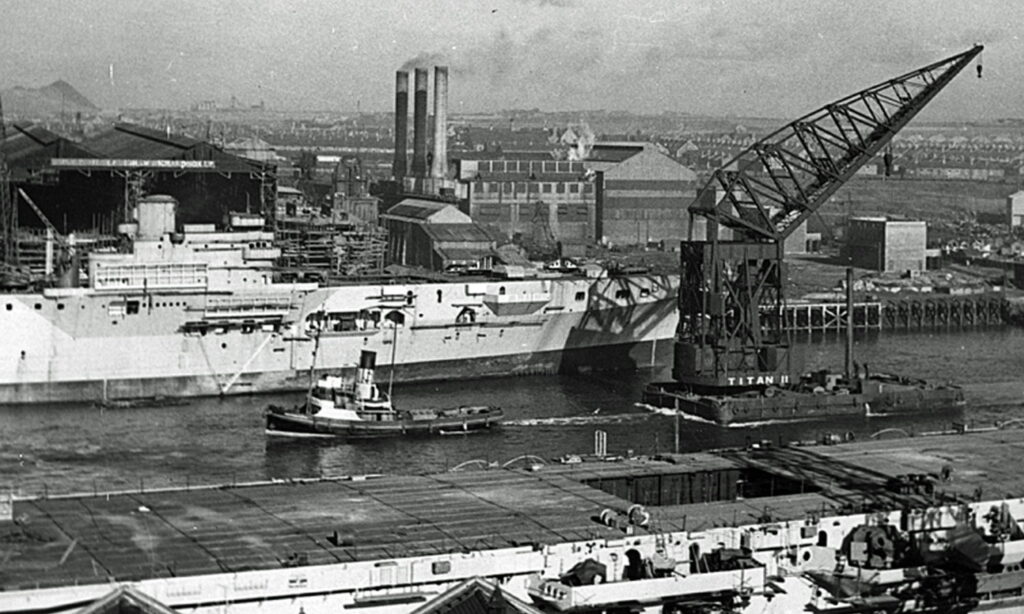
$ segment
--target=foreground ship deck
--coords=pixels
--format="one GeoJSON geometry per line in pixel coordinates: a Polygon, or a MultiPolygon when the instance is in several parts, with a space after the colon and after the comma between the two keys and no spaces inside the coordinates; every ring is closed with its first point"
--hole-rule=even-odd
{"type": "MultiPolygon", "coordinates": [[[[627,536],[710,531],[720,527],[932,506],[946,503],[1008,499],[1024,504],[1024,477],[1016,465],[1024,450],[1019,431],[1008,430],[805,447],[758,447],[674,456],[664,460],[599,461],[511,470],[496,469],[414,476],[353,477],[144,492],[128,492],[13,501],[13,522],[0,522],[0,611],[64,611],[96,600],[111,589],[111,583],[138,582],[145,592],[176,608],[205,607],[216,603],[253,604],[276,599],[349,592],[349,604],[372,587],[403,587],[408,602],[424,601],[422,594],[409,588],[458,581],[477,575],[507,577],[551,565],[535,560],[544,546],[632,539],[627,536]],[[627,529],[600,520],[602,510],[626,510],[640,502],[651,514],[650,526],[627,529]],[[932,474],[935,489],[915,489],[912,475],[932,474]],[[421,567],[394,562],[420,556],[421,567]]],[[[391,592],[380,595],[382,605],[396,596],[391,592]]]]}

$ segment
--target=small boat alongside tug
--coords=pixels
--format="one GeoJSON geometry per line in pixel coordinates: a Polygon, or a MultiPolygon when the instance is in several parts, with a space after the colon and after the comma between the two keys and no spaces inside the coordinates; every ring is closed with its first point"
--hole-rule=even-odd
{"type": "Polygon", "coordinates": [[[374,382],[375,352],[363,349],[355,382],[336,376],[326,376],[319,379],[309,392],[305,403],[289,409],[271,404],[266,413],[266,433],[273,436],[363,439],[400,436],[466,433],[490,428],[500,423],[503,417],[502,409],[491,406],[463,406],[452,408],[399,410],[394,407],[388,394],[380,390],[374,382]]]}

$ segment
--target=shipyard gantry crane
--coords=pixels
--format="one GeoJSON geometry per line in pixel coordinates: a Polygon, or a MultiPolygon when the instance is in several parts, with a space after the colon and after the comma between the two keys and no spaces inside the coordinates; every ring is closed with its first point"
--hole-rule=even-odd
{"type": "Polygon", "coordinates": [[[783,321],[785,271],[783,242],[827,201],[857,170],[874,156],[984,49],[979,45],[967,51],[852,94],[801,117],[748,147],[714,173],[690,207],[692,230],[695,215],[706,220],[707,240],[682,242],[679,312],[673,377],[683,389],[700,394],[715,394],[787,383],[802,374],[803,364],[789,344],[783,321]]]}

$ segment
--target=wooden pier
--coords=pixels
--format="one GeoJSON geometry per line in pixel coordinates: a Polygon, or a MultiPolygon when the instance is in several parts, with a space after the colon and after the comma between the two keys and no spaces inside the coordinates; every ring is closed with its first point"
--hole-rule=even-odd
{"type": "Polygon", "coordinates": [[[930,330],[963,329],[999,325],[1006,323],[1007,305],[1005,297],[1000,293],[985,293],[961,295],[926,294],[886,300],[882,314],[885,329],[894,330],[930,330]]]}
{"type": "MultiPolygon", "coordinates": [[[[815,302],[811,303],[789,303],[785,306],[783,322],[786,329],[793,332],[841,332],[845,330],[847,318],[847,307],[845,303],[827,302],[815,302]]],[[[853,305],[853,326],[855,330],[877,330],[882,328],[882,302],[860,302],[853,305]]]]}
{"type": "MultiPolygon", "coordinates": [[[[904,331],[927,330],[959,330],[1001,325],[1007,322],[1007,302],[1002,293],[954,295],[930,293],[889,298],[879,301],[854,303],[853,326],[855,330],[885,330],[904,331]]],[[[845,330],[847,306],[843,302],[792,302],[784,307],[784,326],[788,331],[812,333],[831,332],[841,333],[845,330]]]]}

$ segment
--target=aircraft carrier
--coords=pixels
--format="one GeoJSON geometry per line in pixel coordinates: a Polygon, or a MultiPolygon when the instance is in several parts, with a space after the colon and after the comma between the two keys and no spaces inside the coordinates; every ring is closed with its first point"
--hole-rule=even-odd
{"type": "Polygon", "coordinates": [[[274,261],[280,254],[262,220],[238,214],[229,230],[219,231],[207,225],[184,225],[185,233],[175,233],[175,202],[169,197],[153,196],[139,202],[139,230],[129,253],[91,253],[88,285],[0,295],[0,335],[7,351],[0,353],[0,403],[97,402],[308,389],[310,374],[354,369],[361,349],[369,349],[381,356],[383,376],[400,381],[555,372],[580,368],[633,368],[657,362],[659,343],[666,352],[675,330],[678,275],[610,275],[598,268],[595,275],[534,271],[529,275],[455,276],[435,280],[386,278],[333,285],[276,281],[274,261]]]}

